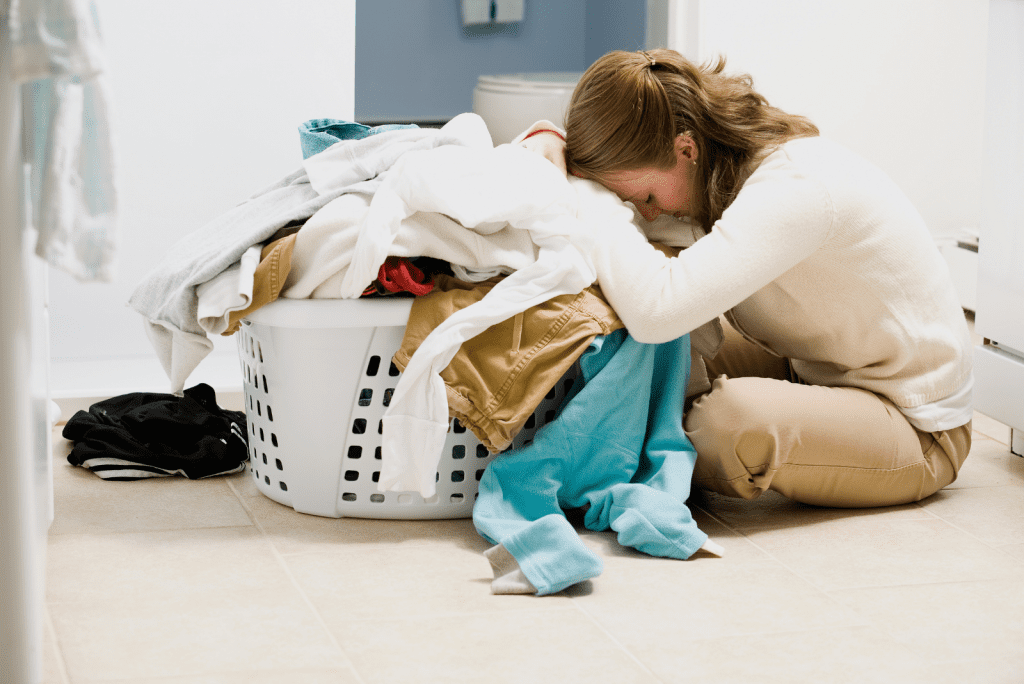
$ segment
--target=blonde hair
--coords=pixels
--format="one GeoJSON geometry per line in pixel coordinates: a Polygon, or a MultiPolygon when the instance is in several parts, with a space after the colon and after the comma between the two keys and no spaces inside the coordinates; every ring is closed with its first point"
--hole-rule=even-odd
{"type": "Polygon", "coordinates": [[[789,114],[768,104],[767,100],[753,89],[753,81],[748,74],[724,74],[725,58],[720,56],[713,62],[697,65],[673,50],[657,49],[641,52],[614,51],[601,57],[585,72],[575,89],[565,118],[567,166],[571,173],[600,182],[608,173],[652,166],[665,169],[675,166],[674,141],[682,133],[693,138],[698,150],[693,198],[693,218],[708,230],[718,220],[751,172],[771,151],[788,139],[818,135],[818,128],[805,117],[789,114]]]}

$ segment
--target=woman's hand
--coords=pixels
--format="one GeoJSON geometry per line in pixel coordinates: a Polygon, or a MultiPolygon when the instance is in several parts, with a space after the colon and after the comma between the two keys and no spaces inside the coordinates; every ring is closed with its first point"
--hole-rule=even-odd
{"type": "Polygon", "coordinates": [[[553,163],[563,174],[567,176],[567,170],[565,158],[565,140],[555,131],[539,130],[531,133],[519,143],[521,147],[541,155],[553,163]]]}

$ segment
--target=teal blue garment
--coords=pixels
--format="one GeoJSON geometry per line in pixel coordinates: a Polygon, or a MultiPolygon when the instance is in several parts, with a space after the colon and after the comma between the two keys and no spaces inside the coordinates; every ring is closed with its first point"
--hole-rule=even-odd
{"type": "Polygon", "coordinates": [[[483,474],[473,515],[476,530],[491,543],[504,545],[541,596],[600,575],[603,561],[584,545],[562,510],[586,508],[584,525],[593,531],[615,530],[622,544],[656,556],[687,559],[704,544],[708,536],[697,527],[686,504],[697,454],[682,429],[683,406],[690,362],[689,335],[661,345],[641,344],[622,330],[595,339],[580,359],[581,374],[555,419],[541,428],[527,446],[499,455],[483,474]]]}
{"type": "Polygon", "coordinates": [[[374,127],[348,121],[333,119],[312,119],[299,125],[300,142],[302,150],[303,159],[307,159],[341,140],[353,140],[360,139],[386,131],[413,128],[419,128],[413,124],[390,124],[374,127]]]}

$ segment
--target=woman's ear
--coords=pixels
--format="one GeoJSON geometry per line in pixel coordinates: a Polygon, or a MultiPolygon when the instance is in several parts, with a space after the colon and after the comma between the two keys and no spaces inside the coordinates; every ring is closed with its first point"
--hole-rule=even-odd
{"type": "Polygon", "coordinates": [[[695,141],[691,135],[684,133],[677,136],[675,140],[675,146],[677,162],[684,162],[694,164],[697,162],[698,150],[695,141]]]}

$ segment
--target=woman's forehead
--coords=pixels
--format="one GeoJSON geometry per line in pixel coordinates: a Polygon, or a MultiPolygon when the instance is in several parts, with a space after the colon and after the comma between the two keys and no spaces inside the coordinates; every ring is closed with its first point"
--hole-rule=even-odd
{"type": "Polygon", "coordinates": [[[666,172],[655,168],[646,167],[638,169],[612,172],[604,175],[604,184],[620,195],[634,195],[640,192],[645,192],[666,181],[666,172]]]}

